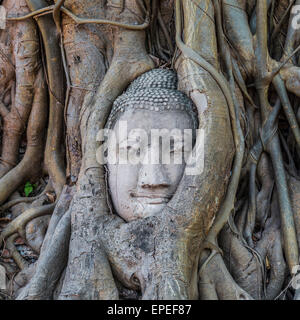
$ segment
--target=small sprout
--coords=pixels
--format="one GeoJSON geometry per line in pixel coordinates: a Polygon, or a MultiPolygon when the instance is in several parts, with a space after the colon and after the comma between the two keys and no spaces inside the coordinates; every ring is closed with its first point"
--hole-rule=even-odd
{"type": "Polygon", "coordinates": [[[34,188],[34,184],[33,186],[30,182],[27,182],[25,185],[24,190],[25,196],[28,197],[29,197],[29,195],[33,192],[34,188]]]}

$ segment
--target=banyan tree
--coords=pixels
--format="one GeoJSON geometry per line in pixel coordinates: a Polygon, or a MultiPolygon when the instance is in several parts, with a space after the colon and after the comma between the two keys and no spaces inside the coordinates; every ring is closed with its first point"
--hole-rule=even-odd
{"type": "Polygon", "coordinates": [[[193,299],[206,300],[282,299],[287,300],[300,298],[297,283],[299,264],[300,226],[300,88],[298,11],[299,0],[2,0],[0,14],[0,117],[1,121],[0,176],[0,264],[6,275],[6,290],[0,290],[0,299],[35,300],[193,299]],[[132,163],[121,162],[123,154],[132,156],[138,162],[132,163]],[[101,161],[114,149],[115,162],[101,161]],[[158,154],[157,163],[145,161],[153,152],[158,154]],[[177,144],[183,134],[190,142],[189,146],[177,144]],[[123,135],[123,124],[136,135],[123,135]],[[167,144],[162,144],[167,132],[171,133],[167,144]],[[172,160],[169,164],[160,162],[165,156],[172,160]],[[160,132],[155,144],[152,132],[160,132]]]}

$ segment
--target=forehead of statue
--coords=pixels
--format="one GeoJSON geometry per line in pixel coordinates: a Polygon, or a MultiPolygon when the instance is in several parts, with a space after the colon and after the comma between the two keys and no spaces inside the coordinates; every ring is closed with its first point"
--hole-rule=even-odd
{"type": "Polygon", "coordinates": [[[159,111],[155,111],[135,109],[129,109],[120,115],[118,119],[115,124],[113,129],[116,135],[117,140],[121,139],[120,135],[123,135],[125,129],[127,129],[127,134],[131,131],[136,129],[145,131],[149,135],[152,129],[166,129],[170,131],[176,129],[182,131],[186,129],[194,129],[192,118],[186,111],[177,110],[159,111]]]}

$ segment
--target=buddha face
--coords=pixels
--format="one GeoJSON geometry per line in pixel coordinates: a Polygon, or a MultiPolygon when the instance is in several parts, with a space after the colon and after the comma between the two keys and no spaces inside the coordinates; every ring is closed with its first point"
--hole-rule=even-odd
{"type": "Polygon", "coordinates": [[[116,148],[116,164],[107,163],[109,188],[114,207],[118,214],[127,222],[141,218],[143,218],[160,213],[173,196],[182,177],[185,169],[184,153],[189,154],[192,149],[194,126],[191,116],[184,110],[155,111],[135,109],[128,109],[120,116],[113,127],[114,139],[108,139],[108,150],[111,148],[116,148]],[[138,156],[139,163],[132,164],[130,161],[126,164],[120,164],[124,147],[127,151],[128,157],[131,155],[138,156]],[[163,139],[152,139],[159,130],[165,130],[159,132],[173,132],[170,136],[165,139],[169,146],[164,145],[163,139]],[[185,144],[183,149],[183,137],[188,138],[191,143],[185,144]],[[119,128],[126,123],[127,129],[127,133],[119,128]],[[144,134],[142,139],[140,133],[141,129],[144,134]],[[165,161],[167,158],[171,162],[165,161]]]}

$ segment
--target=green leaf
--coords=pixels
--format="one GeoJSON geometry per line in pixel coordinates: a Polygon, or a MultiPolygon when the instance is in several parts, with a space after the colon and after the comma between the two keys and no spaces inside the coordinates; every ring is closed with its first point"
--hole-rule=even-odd
{"type": "Polygon", "coordinates": [[[25,185],[24,190],[26,198],[27,197],[33,192],[34,188],[34,186],[29,182],[28,181],[25,185]]]}

